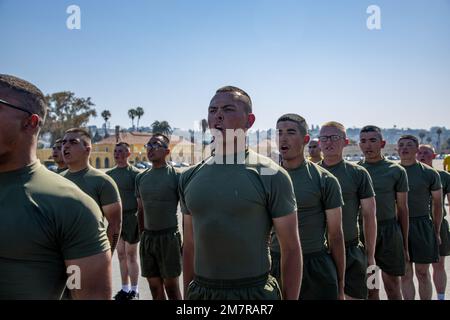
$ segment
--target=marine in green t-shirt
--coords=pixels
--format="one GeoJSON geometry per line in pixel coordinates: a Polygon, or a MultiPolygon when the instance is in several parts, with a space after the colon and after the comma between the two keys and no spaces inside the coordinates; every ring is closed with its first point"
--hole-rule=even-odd
{"type": "MultiPolygon", "coordinates": [[[[341,189],[338,181],[330,172],[304,158],[304,147],[309,140],[306,121],[298,115],[288,114],[281,117],[277,122],[277,130],[279,138],[279,150],[282,157],[283,167],[288,171],[293,183],[298,210],[299,231],[302,248],[304,263],[300,299],[314,300],[335,299],[344,299],[345,250],[342,229],[342,215],[341,208],[343,204],[341,189]]],[[[276,260],[279,249],[277,237],[273,236],[271,249],[276,260]]]]}
{"type": "Polygon", "coordinates": [[[180,201],[184,222],[183,274],[185,285],[185,299],[281,299],[280,290],[276,280],[269,275],[270,267],[269,242],[270,230],[274,226],[282,246],[281,258],[284,262],[281,273],[283,299],[297,299],[301,280],[301,255],[297,229],[296,204],[291,180],[287,172],[271,160],[246,148],[246,133],[255,121],[250,98],[243,90],[230,86],[218,89],[211,101],[208,110],[208,124],[214,139],[214,155],[182,173],[180,180],[180,201]]]}
{"type": "Polygon", "coordinates": [[[51,156],[55,162],[57,166],[56,173],[60,173],[68,169],[64,161],[64,160],[62,152],[62,139],[57,139],[52,147],[52,156],[51,156]]]}
{"type": "Polygon", "coordinates": [[[152,167],[139,174],[136,179],[136,194],[139,208],[138,212],[140,228],[142,235],[140,249],[141,270],[142,276],[148,280],[153,299],[158,300],[165,300],[166,296],[172,300],[181,300],[181,295],[179,284],[179,277],[182,269],[181,246],[181,236],[178,229],[178,218],[177,211],[179,200],[178,184],[180,175],[178,170],[168,164],[166,159],[170,153],[168,137],[162,134],[154,134],[146,145],[148,158],[152,163],[152,167]]]}
{"type": "Polygon", "coordinates": [[[0,300],[9,299],[60,299],[67,281],[75,299],[111,299],[111,256],[100,210],[93,200],[82,192],[72,183],[50,171],[40,164],[36,156],[36,148],[40,126],[44,123],[47,107],[46,99],[40,90],[30,83],[17,77],[0,74],[0,244],[0,300]]]}
{"type": "Polygon", "coordinates": [[[343,153],[344,147],[348,145],[349,141],[346,135],[346,130],[344,126],[337,122],[332,121],[326,123],[321,126],[319,139],[324,157],[320,165],[331,172],[338,180],[341,187],[344,200],[344,205],[342,209],[343,230],[346,246],[346,256],[345,291],[347,298],[367,299],[368,295],[367,280],[367,271],[368,265],[375,265],[376,221],[376,216],[375,195],[371,178],[366,169],[356,164],[350,162],[343,159],[343,153]],[[359,217],[360,208],[361,210],[365,233],[365,246],[360,242],[359,217]]]}
{"type": "Polygon", "coordinates": [[[409,231],[409,252],[410,260],[406,265],[406,273],[402,280],[403,299],[410,300],[415,298],[415,289],[413,281],[413,276],[412,263],[415,264],[415,272],[418,279],[420,289],[418,294],[422,300],[430,300],[432,295],[432,287],[431,278],[428,271],[430,263],[439,262],[440,229],[442,221],[442,188],[439,175],[436,170],[416,160],[419,145],[418,140],[415,136],[409,135],[405,135],[400,137],[397,144],[402,166],[406,169],[408,177],[409,191],[408,196],[409,218],[410,216],[409,231]],[[432,211],[430,207],[430,199],[432,199],[433,207],[432,211]]]}
{"type": "Polygon", "coordinates": [[[136,191],[135,189],[136,183],[136,176],[141,172],[127,161],[131,155],[130,146],[127,142],[120,142],[116,144],[114,151],[114,158],[117,166],[106,172],[116,183],[119,190],[122,206],[122,224],[121,235],[117,245],[117,249],[122,281],[122,288],[114,297],[115,300],[137,300],[139,297],[138,283],[139,273],[139,265],[137,259],[137,245],[139,241],[139,232],[138,227],[136,191]]]}
{"type": "MultiPolygon", "coordinates": [[[[407,199],[408,185],[406,171],[400,166],[395,163],[384,158],[381,153],[386,143],[383,139],[380,128],[369,124],[361,129],[359,146],[365,157],[359,164],[369,172],[374,186],[376,205],[377,231],[375,253],[375,262],[382,272],[382,277],[386,293],[389,300],[402,300],[400,276],[405,275],[405,259],[408,260],[408,218],[407,199]]],[[[379,289],[372,283],[370,299],[379,299],[378,294],[379,289]]]]}
{"type": "MultiPolygon", "coordinates": [[[[442,208],[443,216],[440,231],[440,235],[441,243],[439,247],[439,262],[432,264],[433,268],[433,280],[437,293],[438,300],[445,300],[445,296],[447,281],[447,277],[445,267],[445,260],[446,256],[450,255],[450,234],[448,221],[445,218],[446,214],[445,205],[445,200],[446,198],[450,200],[450,173],[442,170],[437,170],[441,179],[443,199],[442,204],[442,208]]],[[[430,145],[420,145],[416,158],[419,161],[426,164],[431,167],[433,166],[433,160],[436,156],[434,148],[430,145]]]]}
{"type": "Polygon", "coordinates": [[[107,231],[108,238],[111,244],[112,251],[114,251],[120,236],[122,213],[122,209],[119,191],[116,184],[112,178],[99,170],[92,168],[89,164],[89,158],[91,150],[91,138],[89,133],[83,129],[75,128],[66,131],[65,135],[62,141],[64,159],[69,169],[61,174],[63,176],[77,185],[80,189],[91,197],[100,207],[104,216],[108,222],[107,231]]]}

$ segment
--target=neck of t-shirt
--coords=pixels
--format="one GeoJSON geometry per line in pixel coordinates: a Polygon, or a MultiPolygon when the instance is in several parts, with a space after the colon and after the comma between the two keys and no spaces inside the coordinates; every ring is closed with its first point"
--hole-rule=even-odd
{"type": "Polygon", "coordinates": [[[334,156],[330,157],[324,157],[324,160],[323,158],[322,162],[326,167],[332,167],[341,163],[343,160],[342,156],[334,156]]]}
{"type": "Polygon", "coordinates": [[[416,159],[412,159],[410,160],[401,160],[401,165],[405,167],[409,167],[414,165],[417,164],[417,160],[416,159]]]}
{"type": "Polygon", "coordinates": [[[298,168],[306,161],[302,153],[301,155],[300,153],[299,157],[296,158],[291,160],[283,160],[283,168],[287,169],[288,170],[294,170],[298,168]]]}
{"type": "Polygon", "coordinates": [[[89,165],[84,165],[86,166],[68,166],[69,173],[75,174],[76,173],[82,172],[83,171],[87,171],[89,169],[89,165]]]}

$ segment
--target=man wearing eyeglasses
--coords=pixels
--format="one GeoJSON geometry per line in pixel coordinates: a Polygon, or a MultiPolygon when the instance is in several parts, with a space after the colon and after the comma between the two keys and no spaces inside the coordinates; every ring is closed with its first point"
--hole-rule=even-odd
{"type": "Polygon", "coordinates": [[[321,147],[317,138],[313,139],[311,139],[308,145],[309,161],[316,163],[318,163],[323,160],[321,147]]]}
{"type": "Polygon", "coordinates": [[[342,189],[344,204],[342,208],[343,231],[345,240],[346,254],[345,293],[347,299],[367,299],[368,295],[367,278],[367,267],[375,265],[376,218],[375,197],[372,181],[369,174],[366,169],[359,165],[350,162],[343,159],[343,148],[349,144],[345,128],[342,124],[332,121],[326,123],[321,126],[319,139],[324,158],[319,164],[333,174],[338,180],[342,189]],[[359,225],[358,220],[360,209],[362,214],[364,228],[365,242],[365,246],[361,243],[359,235],[359,225]]]}
{"type": "Polygon", "coordinates": [[[168,137],[162,134],[155,133],[146,145],[147,151],[147,157],[152,164],[152,167],[139,174],[136,179],[136,193],[138,205],[138,215],[141,238],[140,251],[141,273],[148,281],[152,295],[154,300],[166,300],[166,293],[169,300],[181,300],[181,295],[179,284],[179,278],[182,269],[181,246],[181,237],[178,227],[177,209],[179,200],[178,186],[180,174],[177,169],[168,164],[166,160],[170,153],[168,137]]]}
{"type": "Polygon", "coordinates": [[[122,208],[120,196],[117,186],[113,179],[99,170],[95,169],[89,165],[89,159],[92,148],[91,136],[86,130],[79,128],[73,128],[66,131],[62,143],[64,160],[69,169],[61,174],[61,175],[73,182],[96,202],[101,209],[104,217],[108,222],[107,235],[111,245],[111,250],[113,253],[117,244],[120,234],[122,219],[122,208]]]}
{"type": "Polygon", "coordinates": [[[62,139],[57,139],[54,144],[52,148],[52,157],[56,163],[57,167],[56,173],[60,173],[68,169],[64,161],[63,155],[62,152],[62,139]]]}
{"type": "MultiPolygon", "coordinates": [[[[372,179],[375,191],[377,226],[377,232],[375,252],[375,260],[378,266],[382,271],[382,277],[386,293],[389,300],[402,300],[400,277],[405,274],[405,260],[409,261],[408,250],[408,207],[407,203],[408,193],[408,181],[406,171],[399,165],[383,157],[381,151],[385,144],[381,133],[381,129],[375,126],[370,125],[362,128],[360,132],[360,147],[366,158],[358,164],[366,168],[372,179]]],[[[370,298],[376,299],[379,297],[377,293],[370,298]]]]}
{"type": "Polygon", "coordinates": [[[46,115],[47,104],[41,91],[29,82],[10,75],[0,74],[0,300],[9,299],[60,299],[68,278],[74,270],[80,285],[70,283],[70,288],[75,299],[111,299],[111,254],[100,210],[93,200],[82,192],[72,183],[42,166],[36,157],[37,137],[46,115]]]}
{"type": "Polygon", "coordinates": [[[136,177],[141,171],[129,164],[129,157],[131,156],[130,145],[125,142],[120,142],[116,144],[114,151],[114,158],[117,166],[106,172],[116,183],[119,189],[122,206],[122,222],[121,235],[117,245],[117,251],[121,275],[122,284],[122,288],[114,297],[115,300],[135,300],[139,299],[138,281],[139,275],[139,267],[137,259],[137,250],[139,239],[139,234],[137,216],[136,185],[136,177]]]}
{"type": "MultiPolygon", "coordinates": [[[[303,255],[303,276],[299,300],[329,300],[344,299],[345,250],[342,229],[342,215],[341,208],[343,204],[341,189],[337,180],[330,172],[304,158],[304,147],[309,142],[308,127],[304,118],[296,114],[285,114],[278,119],[277,123],[278,145],[283,161],[283,166],[287,171],[292,180],[298,208],[298,225],[303,255]]],[[[277,257],[280,250],[277,235],[272,240],[271,250],[275,258],[273,265],[277,270],[279,263],[277,257]]]]}
{"type": "Polygon", "coordinates": [[[296,203],[291,180],[287,172],[270,159],[254,152],[246,147],[246,133],[255,121],[250,96],[242,89],[232,86],[226,86],[217,90],[209,103],[208,112],[208,124],[214,139],[215,146],[214,155],[183,172],[180,181],[180,200],[184,223],[183,274],[186,300],[261,300],[298,299],[302,273],[301,252],[297,224],[296,203]],[[273,225],[281,245],[281,291],[276,279],[270,275],[270,260],[268,240],[273,225]]]}
{"type": "Polygon", "coordinates": [[[442,187],[440,177],[436,170],[416,160],[419,145],[418,140],[414,135],[405,135],[400,137],[397,144],[402,167],[406,170],[408,177],[409,192],[408,197],[409,219],[409,254],[410,260],[406,264],[406,272],[402,279],[402,292],[405,300],[411,300],[415,299],[415,288],[413,280],[414,272],[417,277],[419,288],[419,295],[421,300],[430,300],[432,296],[432,284],[429,269],[431,263],[437,263],[439,259],[440,231],[442,220],[442,187]],[[430,208],[430,199],[432,205],[430,208]],[[414,271],[412,265],[414,262],[414,271]]]}

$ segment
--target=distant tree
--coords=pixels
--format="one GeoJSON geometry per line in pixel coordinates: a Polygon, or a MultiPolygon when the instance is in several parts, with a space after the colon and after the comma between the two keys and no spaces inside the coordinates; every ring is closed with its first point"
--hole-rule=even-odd
{"type": "Polygon", "coordinates": [[[139,123],[140,119],[144,114],[144,109],[140,107],[138,107],[136,108],[137,124],[137,128],[139,132],[139,123]]]}
{"type": "Polygon", "coordinates": [[[48,133],[51,135],[50,142],[52,146],[57,139],[63,137],[66,130],[76,127],[83,127],[87,124],[91,117],[96,117],[97,115],[96,111],[93,107],[95,106],[90,97],[86,98],[77,98],[74,92],[64,91],[51,94],[46,96],[48,107],[47,117],[44,125],[41,131],[41,135],[48,133]]]}
{"type": "Polygon", "coordinates": [[[105,128],[105,137],[109,136],[108,135],[107,128],[107,123],[110,118],[111,118],[111,114],[109,110],[105,110],[103,111],[102,111],[101,115],[105,122],[104,126],[105,128]]]}
{"type": "Polygon", "coordinates": [[[426,135],[426,132],[422,131],[420,131],[418,135],[419,135],[421,145],[422,143],[423,145],[423,140],[426,135]]]}
{"type": "Polygon", "coordinates": [[[129,109],[128,112],[129,119],[130,117],[132,121],[132,127],[134,132],[134,120],[137,115],[137,113],[136,109],[129,109]]]}
{"type": "Polygon", "coordinates": [[[170,135],[172,133],[172,129],[168,122],[166,121],[154,121],[151,126],[152,130],[152,133],[161,133],[166,135],[170,135]]]}
{"type": "Polygon", "coordinates": [[[437,137],[437,150],[439,153],[440,149],[440,137],[442,133],[442,129],[440,128],[439,127],[436,131],[437,137]]]}
{"type": "Polygon", "coordinates": [[[426,141],[429,143],[427,144],[431,144],[432,140],[432,139],[429,135],[426,139],[426,141]]]}

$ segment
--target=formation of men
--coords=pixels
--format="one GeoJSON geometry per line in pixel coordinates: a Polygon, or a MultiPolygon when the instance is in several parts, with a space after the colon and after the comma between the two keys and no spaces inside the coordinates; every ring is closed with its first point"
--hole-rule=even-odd
{"type": "Polygon", "coordinates": [[[412,280],[416,274],[420,299],[431,299],[433,282],[439,299],[445,299],[446,282],[445,257],[450,254],[450,231],[445,216],[445,197],[450,201],[450,173],[431,168],[435,153],[431,146],[419,144],[416,137],[407,134],[398,140],[399,164],[382,157],[382,150],[385,145],[380,128],[370,125],[361,129],[359,145],[366,158],[357,164],[344,160],[342,151],[349,142],[343,124],[333,121],[323,123],[317,140],[310,140],[306,119],[294,113],[282,115],[276,123],[281,165],[247,148],[247,132],[256,120],[250,96],[240,88],[229,86],[217,89],[208,106],[208,124],[213,137],[213,150],[210,157],[182,172],[171,166],[166,159],[170,154],[170,139],[162,134],[154,134],[145,146],[151,167],[142,172],[130,165],[130,144],[118,142],[114,151],[115,167],[105,173],[89,166],[92,143],[90,133],[80,128],[69,129],[52,147],[59,174],[48,171],[36,158],[37,138],[46,116],[46,103],[42,92],[27,81],[8,75],[0,75],[0,261],[0,299],[112,299],[111,256],[117,247],[122,287],[113,297],[117,300],[139,299],[138,274],[147,279],[153,299],[226,300],[298,300],[379,299],[379,286],[369,286],[369,270],[380,270],[388,299],[414,299],[416,289],[412,280]],[[80,281],[68,282],[70,270],[79,271],[80,281]],[[177,211],[179,204],[182,212],[182,238],[177,211]],[[183,291],[178,285],[183,273],[183,291]],[[310,154],[309,160],[304,155],[306,146],[310,154]]]}

